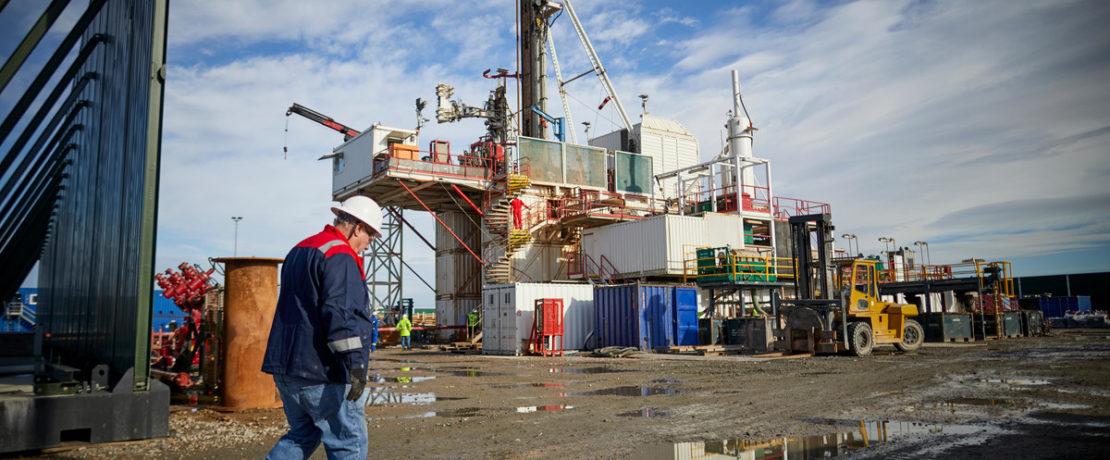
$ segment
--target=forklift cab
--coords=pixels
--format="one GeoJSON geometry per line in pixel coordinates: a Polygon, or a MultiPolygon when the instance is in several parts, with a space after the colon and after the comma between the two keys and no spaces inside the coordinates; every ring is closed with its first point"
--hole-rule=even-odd
{"type": "Polygon", "coordinates": [[[841,259],[835,261],[837,270],[836,275],[836,281],[849,307],[851,313],[868,313],[878,300],[876,281],[876,262],[863,259],[841,259]]]}

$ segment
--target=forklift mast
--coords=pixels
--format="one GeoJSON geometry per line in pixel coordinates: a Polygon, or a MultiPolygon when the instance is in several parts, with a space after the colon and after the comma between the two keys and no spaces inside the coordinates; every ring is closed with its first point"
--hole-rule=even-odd
{"type": "Polygon", "coordinates": [[[819,299],[832,300],[836,298],[831,275],[832,267],[832,244],[834,236],[834,227],[831,222],[831,215],[827,213],[789,217],[788,222],[791,229],[791,247],[795,262],[795,279],[796,297],[800,299],[819,299]]]}

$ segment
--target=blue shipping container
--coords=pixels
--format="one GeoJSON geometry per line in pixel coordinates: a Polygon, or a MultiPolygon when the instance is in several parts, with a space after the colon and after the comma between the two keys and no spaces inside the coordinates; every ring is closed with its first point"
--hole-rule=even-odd
{"type": "Polygon", "coordinates": [[[594,291],[595,319],[595,333],[599,347],[615,346],[636,347],[646,350],[677,345],[697,345],[697,305],[696,288],[687,286],[630,284],[615,286],[597,286],[594,291]]]}
{"type": "Polygon", "coordinates": [[[1049,297],[1040,297],[1037,299],[1039,310],[1041,310],[1046,318],[1063,318],[1066,313],[1076,311],[1085,312],[1091,310],[1090,296],[1053,296],[1049,297]]]}
{"type": "Polygon", "coordinates": [[[1076,296],[1076,310],[1083,312],[1087,312],[1091,311],[1092,307],[1090,296],[1076,296]]]}

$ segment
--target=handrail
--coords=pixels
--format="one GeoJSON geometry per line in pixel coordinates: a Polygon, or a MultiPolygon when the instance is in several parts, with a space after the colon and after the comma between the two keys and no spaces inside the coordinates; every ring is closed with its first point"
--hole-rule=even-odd
{"type": "MultiPolygon", "coordinates": [[[[607,263],[610,270],[611,277],[609,276],[610,279],[614,279],[618,277],[618,270],[604,254],[600,256],[599,267],[599,272],[603,272],[607,263]]],[[[623,282],[624,280],[622,276],[619,281],[623,282]]],[[[611,284],[617,284],[616,282],[611,284]]]]}

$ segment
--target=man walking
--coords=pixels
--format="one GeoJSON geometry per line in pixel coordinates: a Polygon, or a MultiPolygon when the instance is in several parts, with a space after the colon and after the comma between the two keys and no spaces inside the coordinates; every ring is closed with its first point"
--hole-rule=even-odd
{"type": "Polygon", "coordinates": [[[281,272],[281,287],[262,368],[264,372],[272,374],[281,397],[290,431],[280,438],[266,457],[272,459],[307,459],[323,443],[329,459],[366,459],[368,442],[365,418],[365,389],[371,337],[369,300],[361,254],[380,233],[382,214],[379,205],[369,197],[355,196],[332,208],[335,220],[321,232],[296,245],[286,257],[281,272]]]}
{"type": "Polygon", "coordinates": [[[408,317],[402,314],[401,319],[396,326],[399,333],[402,347],[403,350],[411,350],[411,336],[412,324],[408,317]]]}

